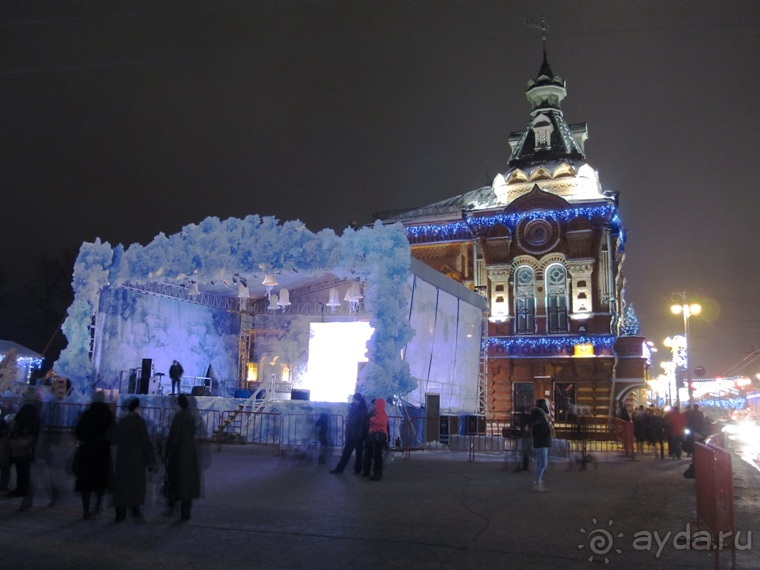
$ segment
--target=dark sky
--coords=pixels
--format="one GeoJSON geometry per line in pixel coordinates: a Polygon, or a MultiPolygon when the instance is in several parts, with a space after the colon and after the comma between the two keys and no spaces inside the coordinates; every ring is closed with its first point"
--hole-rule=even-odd
{"type": "MultiPolygon", "coordinates": [[[[171,234],[210,215],[226,218],[256,214],[303,220],[313,232],[329,226],[340,232],[352,219],[369,223],[374,212],[424,205],[483,186],[508,167],[508,132],[525,129],[530,109],[523,90],[541,66],[541,34],[524,23],[545,14],[549,27],[547,47],[552,71],[567,80],[568,96],[562,106],[568,123],[588,122],[587,160],[599,172],[604,188],[620,192],[621,214],[628,233],[626,262],[627,298],[635,306],[644,334],[656,342],[681,331],[683,322],[669,312],[672,292],[687,290],[706,307],[705,315],[692,320],[692,361],[712,374],[723,374],[760,344],[760,2],[684,1],[336,1],[119,0],[48,2],[0,1],[0,229],[0,261],[9,279],[23,279],[43,252],[53,254],[99,237],[113,244],[147,243],[159,232],[171,234]]],[[[745,372],[760,372],[760,359],[745,372]]]]}

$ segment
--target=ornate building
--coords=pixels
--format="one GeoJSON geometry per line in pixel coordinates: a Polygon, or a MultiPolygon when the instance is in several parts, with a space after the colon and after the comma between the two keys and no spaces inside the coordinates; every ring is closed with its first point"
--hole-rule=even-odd
{"type": "Polygon", "coordinates": [[[618,195],[602,188],[597,172],[586,162],[584,145],[587,138],[586,124],[567,124],[560,106],[567,93],[564,80],[552,73],[545,53],[537,78],[528,82],[526,96],[532,107],[526,129],[509,134],[511,153],[506,170],[495,177],[493,184],[428,206],[400,213],[379,216],[386,221],[400,221],[405,225],[413,257],[485,296],[489,302],[484,321],[480,374],[481,412],[491,419],[508,419],[543,397],[550,399],[556,419],[563,422],[579,412],[605,421],[628,392],[645,382],[648,360],[643,338],[631,334],[621,323],[625,308],[623,271],[625,232],[618,215],[618,195]]]}

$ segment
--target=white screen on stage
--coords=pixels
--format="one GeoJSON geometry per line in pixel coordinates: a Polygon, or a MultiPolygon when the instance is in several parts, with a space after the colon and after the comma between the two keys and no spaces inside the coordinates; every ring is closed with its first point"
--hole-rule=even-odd
{"type": "Polygon", "coordinates": [[[298,386],[310,391],[310,400],[321,402],[348,402],[355,391],[359,364],[367,361],[366,352],[366,345],[373,332],[368,322],[336,322],[334,323],[311,323],[307,370],[298,386]]]}

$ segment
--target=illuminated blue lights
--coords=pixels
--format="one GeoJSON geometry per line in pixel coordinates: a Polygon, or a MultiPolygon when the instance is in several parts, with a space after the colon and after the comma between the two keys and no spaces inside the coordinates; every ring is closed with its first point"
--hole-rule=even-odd
{"type": "Polygon", "coordinates": [[[737,398],[711,398],[713,399],[703,398],[699,400],[701,406],[729,409],[738,409],[740,410],[745,408],[747,403],[747,399],[739,397],[737,398]]]}
{"type": "Polygon", "coordinates": [[[468,225],[472,228],[478,230],[491,227],[495,224],[503,224],[513,230],[524,219],[531,220],[542,219],[567,222],[577,217],[583,217],[589,219],[601,217],[609,220],[614,229],[621,230],[621,223],[615,207],[611,206],[602,206],[576,207],[559,210],[534,210],[530,211],[479,217],[470,217],[467,224],[462,221],[454,221],[444,224],[435,224],[406,226],[407,235],[416,238],[425,237],[439,239],[454,239],[469,235],[468,225]]]}
{"type": "Polygon", "coordinates": [[[512,337],[506,338],[492,337],[488,339],[489,345],[511,351],[515,349],[535,349],[561,351],[572,349],[575,345],[584,344],[590,344],[597,348],[611,348],[613,347],[617,337],[610,335],[600,335],[598,336],[558,336],[536,337],[512,337]]]}

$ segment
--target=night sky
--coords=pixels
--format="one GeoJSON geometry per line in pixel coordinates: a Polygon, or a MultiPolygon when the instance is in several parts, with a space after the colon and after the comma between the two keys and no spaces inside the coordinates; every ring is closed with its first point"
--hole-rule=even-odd
{"type": "MultiPolygon", "coordinates": [[[[691,319],[693,365],[706,367],[708,375],[724,374],[760,345],[760,2],[705,1],[385,1],[241,1],[213,0],[28,2],[0,1],[0,232],[0,263],[8,281],[22,282],[43,253],[53,255],[99,237],[113,244],[147,243],[159,232],[171,234],[208,216],[274,215],[281,220],[301,219],[313,232],[329,226],[340,233],[353,220],[369,224],[373,213],[425,205],[489,184],[497,173],[507,170],[509,132],[524,130],[531,112],[524,93],[527,81],[536,76],[542,60],[541,33],[525,24],[544,15],[549,26],[547,52],[553,72],[567,80],[568,96],[562,105],[567,123],[588,123],[587,160],[599,172],[604,189],[620,192],[620,212],[628,233],[624,270],[628,283],[626,299],[634,305],[644,334],[661,346],[664,336],[681,333],[683,322],[669,313],[672,292],[685,291],[705,306],[705,315],[691,319]]],[[[759,359],[744,372],[760,372],[759,359]]]]}

